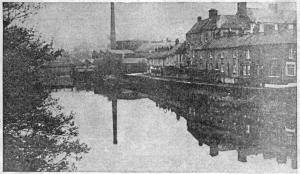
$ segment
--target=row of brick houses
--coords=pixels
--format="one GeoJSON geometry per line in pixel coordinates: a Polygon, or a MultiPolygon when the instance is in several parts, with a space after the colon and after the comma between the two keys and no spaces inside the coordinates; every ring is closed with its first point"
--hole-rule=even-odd
{"type": "Polygon", "coordinates": [[[253,85],[274,84],[281,84],[296,83],[296,61],[297,57],[296,50],[296,11],[280,8],[280,4],[271,4],[268,9],[255,9],[247,8],[247,2],[237,3],[237,13],[234,15],[218,15],[218,11],[214,9],[209,9],[209,17],[203,20],[199,16],[196,23],[186,34],[186,42],[170,50],[157,52],[148,57],[149,67],[155,67],[161,69],[170,69],[170,67],[181,67],[181,72],[191,72],[187,69],[192,69],[196,72],[188,74],[194,76],[193,78],[205,79],[199,76],[210,76],[214,74],[213,78],[217,77],[216,81],[226,83],[240,83],[253,85]]]}
{"type": "Polygon", "coordinates": [[[284,32],[269,34],[261,34],[240,36],[236,36],[228,38],[223,38],[213,41],[193,50],[192,64],[198,67],[198,69],[219,70],[222,75],[222,81],[231,83],[240,82],[267,83],[284,84],[296,82],[296,37],[292,32],[284,31],[284,32]]]}

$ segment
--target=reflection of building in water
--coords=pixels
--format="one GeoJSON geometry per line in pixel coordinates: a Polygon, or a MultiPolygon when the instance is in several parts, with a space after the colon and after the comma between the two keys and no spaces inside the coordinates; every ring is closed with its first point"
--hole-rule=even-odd
{"type": "MultiPolygon", "coordinates": [[[[295,125],[291,124],[296,122],[296,115],[291,111],[287,111],[282,107],[278,106],[285,105],[283,101],[282,103],[275,97],[277,104],[271,107],[271,103],[275,100],[268,99],[269,102],[267,106],[259,105],[264,102],[236,101],[214,99],[208,96],[203,96],[198,100],[191,101],[175,93],[171,94],[166,92],[164,96],[158,93],[157,96],[149,97],[156,102],[157,107],[176,113],[176,120],[183,116],[187,121],[187,129],[198,141],[200,146],[206,143],[210,148],[210,156],[218,156],[220,151],[236,150],[238,155],[236,160],[243,162],[247,162],[247,156],[262,154],[265,159],[276,158],[277,163],[286,163],[289,157],[292,162],[292,168],[297,168],[296,155],[296,136],[295,125]],[[269,112],[265,111],[268,106],[269,112]],[[271,109],[274,107],[278,107],[278,109],[271,109]]],[[[290,109],[295,111],[295,108],[290,109]]]]}

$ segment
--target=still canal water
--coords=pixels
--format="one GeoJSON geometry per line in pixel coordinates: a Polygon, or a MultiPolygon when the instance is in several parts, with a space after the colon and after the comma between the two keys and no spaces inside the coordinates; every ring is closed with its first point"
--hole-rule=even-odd
{"type": "MultiPolygon", "coordinates": [[[[133,100],[117,99],[117,111],[118,123],[117,127],[118,135],[118,145],[113,144],[113,136],[112,103],[106,96],[89,91],[72,91],[62,90],[57,92],[53,92],[52,96],[59,99],[60,104],[64,107],[64,111],[68,113],[73,110],[76,114],[75,121],[79,128],[79,139],[92,148],[88,154],[84,154],[82,160],[76,164],[78,171],[112,171],[117,172],[126,171],[185,172],[287,172],[297,172],[292,167],[292,158],[290,154],[295,152],[295,138],[284,131],[275,131],[279,126],[274,123],[270,125],[260,126],[255,126],[253,121],[241,120],[240,127],[246,125],[241,130],[245,130],[243,134],[233,133],[235,131],[213,125],[208,127],[209,120],[217,122],[209,117],[205,120],[190,118],[202,112],[188,103],[182,103],[170,100],[165,100],[152,96],[133,100]],[[273,142],[275,141],[285,141],[285,144],[273,142]]],[[[264,123],[273,120],[265,120],[264,123]]],[[[283,130],[288,129],[283,126],[283,130]]],[[[240,132],[240,128],[236,131],[240,132]]]]}

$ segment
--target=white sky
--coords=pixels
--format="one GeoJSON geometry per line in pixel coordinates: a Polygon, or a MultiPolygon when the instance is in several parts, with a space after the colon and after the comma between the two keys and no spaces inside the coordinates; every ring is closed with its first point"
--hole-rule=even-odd
{"type": "MultiPolygon", "coordinates": [[[[181,2],[165,3],[153,3],[148,2],[138,3],[119,3],[115,3],[116,27],[117,40],[132,39],[155,40],[159,40],[168,38],[172,40],[179,38],[181,41],[185,39],[185,33],[193,26],[196,21],[198,16],[202,16],[203,19],[208,17],[208,11],[211,7],[217,9],[219,14],[236,14],[236,3],[232,2],[220,3],[185,3],[181,2]]],[[[62,48],[70,50],[79,45],[84,45],[90,49],[98,50],[104,47],[109,43],[110,25],[110,3],[101,3],[91,2],[87,3],[77,2],[47,2],[40,12],[27,22],[32,26],[47,39],[53,39],[56,48],[62,48]]]]}

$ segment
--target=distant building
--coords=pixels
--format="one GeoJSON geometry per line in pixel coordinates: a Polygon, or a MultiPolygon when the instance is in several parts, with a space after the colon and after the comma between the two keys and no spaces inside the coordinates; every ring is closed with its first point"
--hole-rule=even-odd
{"type": "Polygon", "coordinates": [[[134,51],[125,49],[117,50],[119,49],[108,49],[107,52],[108,52],[115,55],[120,58],[124,58],[129,56],[127,55],[130,55],[134,54],[134,51]]]}
{"type": "Polygon", "coordinates": [[[146,72],[147,70],[147,65],[146,58],[140,57],[129,57],[131,58],[127,58],[123,59],[122,63],[123,65],[122,67],[124,72],[127,73],[137,73],[146,72]]]}
{"type": "Polygon", "coordinates": [[[124,73],[139,73],[146,72],[147,70],[146,58],[145,60],[146,55],[141,53],[137,53],[131,50],[127,50],[123,49],[125,50],[106,50],[110,53],[113,54],[118,58],[122,59],[122,69],[124,73]]]}
{"type": "Polygon", "coordinates": [[[130,50],[134,51],[139,48],[142,44],[146,43],[149,41],[139,40],[123,40],[121,41],[116,41],[116,46],[117,44],[116,49],[119,50],[130,50]]]}
{"type": "Polygon", "coordinates": [[[148,68],[148,72],[156,74],[157,73],[163,73],[164,69],[166,68],[173,69],[173,71],[177,71],[174,69],[178,68],[177,69],[184,66],[188,65],[184,63],[189,62],[185,60],[185,43],[179,43],[179,40],[177,40],[174,45],[168,45],[164,47],[161,46],[154,49],[154,52],[150,52],[152,53],[147,56],[148,68]]]}
{"type": "Polygon", "coordinates": [[[139,48],[134,51],[138,53],[142,53],[149,54],[154,52],[163,51],[165,49],[175,45],[175,42],[169,41],[170,40],[163,41],[164,40],[160,41],[154,41],[143,43],[139,48]]]}
{"type": "Polygon", "coordinates": [[[137,40],[117,41],[117,48],[120,48],[118,49],[112,49],[106,50],[109,52],[113,54],[122,59],[123,69],[124,73],[139,73],[146,72],[149,67],[150,67],[148,59],[152,54],[153,53],[163,52],[169,50],[171,50],[174,46],[175,42],[171,42],[170,40],[166,39],[166,41],[141,41],[137,40]]]}

